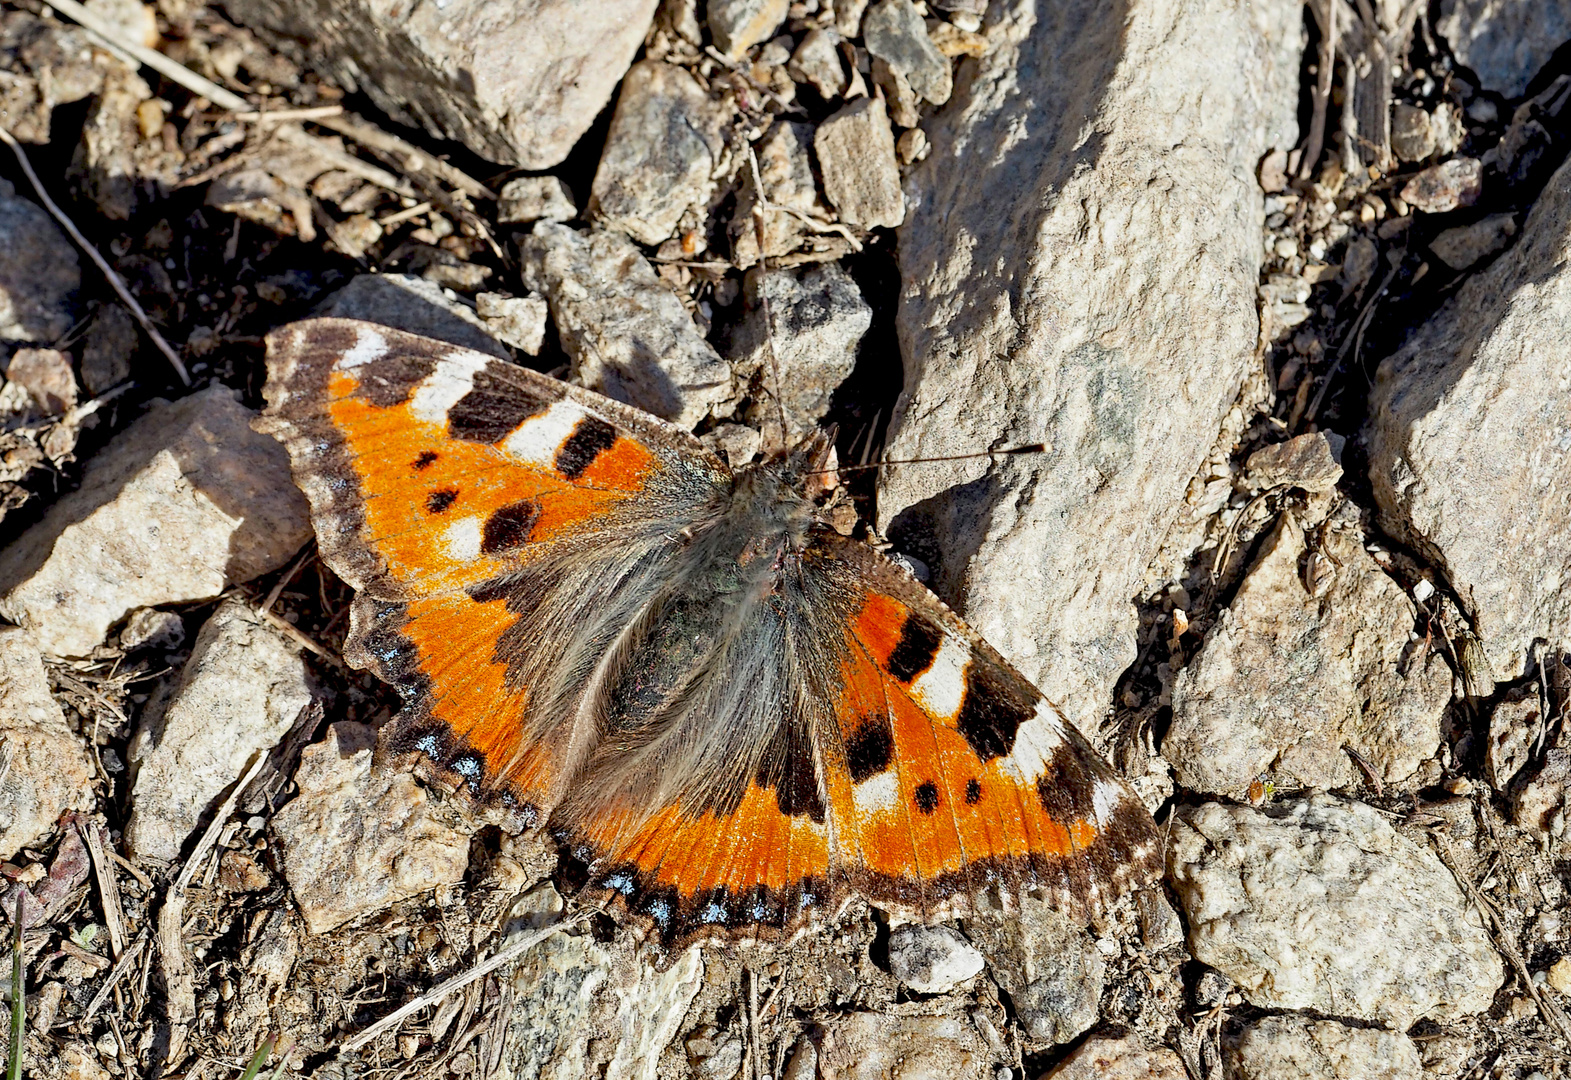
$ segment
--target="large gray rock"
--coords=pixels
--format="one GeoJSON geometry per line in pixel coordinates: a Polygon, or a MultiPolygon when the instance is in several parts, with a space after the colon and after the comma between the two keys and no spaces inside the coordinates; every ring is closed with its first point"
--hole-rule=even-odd
{"type": "Polygon", "coordinates": [[[638,249],[618,232],[596,231],[586,237],[558,223],[540,221],[520,245],[525,286],[545,295],[564,348],[573,361],[574,377],[583,385],[691,429],[713,406],[731,395],[731,370],[696,327],[679,298],[655,273],[638,249]]]}
{"type": "Polygon", "coordinates": [[[1373,808],[1320,795],[1279,804],[1270,813],[1217,803],[1177,808],[1172,827],[1168,874],[1186,914],[1192,956],[1232,979],[1251,1003],[1266,1009],[1311,1009],[1324,1014],[1374,1021],[1402,1031],[1424,1016],[1444,1020],[1487,1010],[1505,972],[1478,915],[1436,853],[1398,834],[1373,808]]]}
{"type": "Polygon", "coordinates": [[[343,722],[331,726],[324,741],[305,748],[294,777],[300,793],[280,810],[271,823],[286,879],[311,932],[320,933],[406,898],[463,879],[468,863],[469,833],[455,808],[432,800],[409,773],[373,768],[374,729],[366,725],[343,722]]]}
{"type": "Polygon", "coordinates": [[[208,599],[284,564],[311,536],[307,505],[291,479],[288,457],[276,440],[250,430],[253,413],[238,402],[235,391],[217,385],[175,402],[157,405],[108,444],[88,464],[80,489],[58,500],[41,521],[0,552],[0,616],[31,628],[45,654],[82,657],[103,641],[108,628],[136,608],[208,599]]]}
{"type": "Polygon", "coordinates": [[[831,1021],[824,1030],[817,1054],[818,1076],[823,1080],[881,1080],[886,1077],[901,1080],[979,1080],[992,1075],[987,1050],[973,1026],[960,1017],[932,1015],[899,1016],[873,1012],[854,1012],[831,1021]]]}
{"type": "Polygon", "coordinates": [[[1236,6],[1200,0],[1134,0],[1112,20],[1097,3],[1006,0],[988,8],[989,53],[971,62],[951,104],[928,127],[933,153],[906,178],[913,204],[899,243],[903,290],[898,325],[906,373],[888,448],[891,459],[970,454],[1003,444],[1044,442],[1044,455],[895,467],[882,473],[878,525],[934,568],[936,589],[1077,721],[1103,704],[1114,679],[1135,657],[1136,612],[1130,601],[1253,362],[1263,207],[1254,169],[1266,150],[1295,145],[1303,9],[1291,0],[1236,6]]]}
{"type": "Polygon", "coordinates": [[[1084,929],[1041,900],[1022,895],[1016,911],[982,910],[966,922],[967,935],[983,954],[995,982],[1009,995],[1022,1034],[1031,1047],[1068,1043],[1096,1023],[1106,970],[1105,961],[1084,929]]]}
{"type": "Polygon", "coordinates": [[[1516,98],[1558,47],[1571,38],[1571,3],[1566,0],[1442,0],[1435,30],[1445,38],[1457,60],[1474,70],[1487,89],[1516,98]]]}
{"type": "Polygon", "coordinates": [[[985,965],[983,955],[955,929],[949,926],[906,925],[892,929],[889,941],[889,964],[891,974],[903,984],[918,993],[929,994],[945,993],[980,973],[985,965]]]}
{"type": "Polygon", "coordinates": [[[1551,179],[1528,218],[1515,247],[1473,278],[1378,369],[1364,438],[1369,450],[1370,476],[1382,526],[1435,560],[1471,618],[1497,681],[1514,679],[1526,672],[1533,640],[1543,638],[1562,647],[1571,639],[1571,382],[1564,375],[1571,364],[1571,341],[1562,331],[1571,318],[1571,166],[1563,166],[1551,179]]]}
{"type": "Polygon", "coordinates": [[[1290,515],[1281,519],[1228,609],[1223,610],[1197,656],[1182,670],[1173,688],[1173,722],[1160,748],[1184,787],[1241,799],[1262,774],[1274,772],[1283,786],[1327,789],[1356,784],[1363,775],[1345,748],[1358,752],[1387,784],[1407,779],[1439,746],[1441,717],[1451,698],[1452,673],[1436,650],[1408,658],[1409,637],[1417,615],[1412,602],[1366,551],[1355,513],[1333,516],[1310,555],[1303,527],[1290,515]],[[1310,557],[1315,572],[1306,575],[1301,563],[1310,557]]]}
{"type": "Polygon", "coordinates": [[[0,340],[54,342],[73,326],[72,299],[81,282],[76,249],[40,205],[16,196],[11,183],[0,179],[0,340]]]}
{"type": "Polygon", "coordinates": [[[173,861],[205,813],[244,772],[251,757],[274,746],[312,699],[311,685],[297,644],[266,622],[246,601],[236,598],[224,602],[204,624],[172,695],[148,710],[129,752],[136,773],[124,839],[134,854],[163,861],[173,861]]]}
{"type": "Polygon", "coordinates": [[[915,93],[936,106],[946,103],[952,93],[952,76],[950,62],[930,40],[924,21],[910,0],[881,0],[865,13],[861,29],[869,53],[889,64],[891,69],[905,78],[915,93]]]}
{"type": "Polygon", "coordinates": [[[0,627],[0,743],[6,768],[0,783],[0,859],[11,859],[17,851],[47,836],[63,812],[93,807],[92,768],[82,741],[70,730],[61,709],[52,696],[38,649],[27,630],[15,627],[0,627]]]}
{"type": "Polygon", "coordinates": [[[1351,1027],[1331,1020],[1313,1020],[1298,1016],[1269,1016],[1253,1022],[1227,1043],[1226,1053],[1231,1075],[1240,1080],[1342,1080],[1353,1076],[1366,1080],[1420,1080],[1425,1074],[1414,1042],[1403,1033],[1351,1027]]]}
{"type": "Polygon", "coordinates": [[[441,286],[424,278],[406,274],[367,274],[359,274],[321,303],[315,313],[322,316],[358,319],[432,338],[508,360],[507,353],[474,310],[447,295],[441,286]]]}
{"type": "Polygon", "coordinates": [[[439,137],[458,139],[489,160],[542,170],[558,164],[592,123],[632,61],[651,22],[659,0],[600,0],[588,6],[575,0],[526,0],[505,4],[474,0],[408,4],[398,0],[232,0],[224,10],[247,25],[304,42],[315,65],[349,88],[363,90],[382,109],[410,125],[420,125],[439,137]]]}

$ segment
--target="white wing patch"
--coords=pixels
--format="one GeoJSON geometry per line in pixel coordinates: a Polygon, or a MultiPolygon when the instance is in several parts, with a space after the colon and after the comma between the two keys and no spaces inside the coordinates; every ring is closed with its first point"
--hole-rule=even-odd
{"type": "Polygon", "coordinates": [[[455,520],[444,532],[445,549],[450,559],[462,562],[474,560],[480,556],[483,533],[483,518],[476,516],[455,520]]]}
{"type": "Polygon", "coordinates": [[[541,466],[552,467],[561,444],[571,434],[578,423],[589,414],[583,408],[568,400],[560,400],[543,413],[527,419],[501,442],[502,449],[516,458],[541,466]]]}
{"type": "Polygon", "coordinates": [[[413,395],[409,406],[412,414],[418,418],[434,424],[445,425],[451,408],[472,390],[473,376],[493,360],[476,352],[456,351],[443,357],[429,376],[423,380],[413,395]]]}
{"type": "Polygon", "coordinates": [[[946,633],[932,662],[926,670],[911,683],[910,689],[919,704],[932,715],[952,720],[960,709],[966,690],[965,670],[970,658],[970,646],[946,633]]]}
{"type": "Polygon", "coordinates": [[[859,815],[871,815],[894,808],[899,803],[899,788],[898,775],[895,769],[888,768],[853,787],[853,800],[859,815]]]}
{"type": "Polygon", "coordinates": [[[385,337],[376,331],[368,329],[362,329],[358,331],[354,345],[343,353],[336,365],[341,369],[352,369],[377,360],[386,355],[389,350],[385,337]]]}
{"type": "Polygon", "coordinates": [[[1045,772],[1056,751],[1063,744],[1062,723],[1055,709],[1045,699],[1038,703],[1035,714],[1018,728],[1012,750],[1003,761],[1025,780],[1031,781],[1045,772]]]}

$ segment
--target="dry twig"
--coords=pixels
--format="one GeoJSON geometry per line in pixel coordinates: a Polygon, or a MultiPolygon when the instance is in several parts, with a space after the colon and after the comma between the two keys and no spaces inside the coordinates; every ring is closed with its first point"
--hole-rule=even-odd
{"type": "Polygon", "coordinates": [[[13,151],[39,199],[46,209],[67,232],[75,243],[85,252],[105,276],[120,299],[124,303],[155,345],[166,356],[184,386],[191,387],[191,379],[180,357],[159,332],[118,274],[55,203],[44,188],[24,150],[7,129],[0,127],[0,142],[6,143],[13,151]]]}
{"type": "Polygon", "coordinates": [[[126,945],[123,911],[112,864],[106,856],[103,830],[98,824],[78,824],[78,830],[90,854],[101,898],[105,923],[114,960],[119,961],[124,957],[126,945]]]}

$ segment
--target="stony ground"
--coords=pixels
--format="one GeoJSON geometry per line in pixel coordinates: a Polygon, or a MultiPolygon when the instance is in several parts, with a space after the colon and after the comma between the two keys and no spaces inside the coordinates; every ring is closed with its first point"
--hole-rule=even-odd
{"type": "Polygon", "coordinates": [[[25,1076],[228,1078],[271,1039],[280,1075],[334,1078],[741,1077],[1571,1077],[1571,865],[1564,848],[1571,789],[1571,165],[1571,7],[1561,0],[1042,3],[1031,0],[606,0],[593,6],[452,1],[388,13],[364,0],[0,2],[0,125],[134,305],[65,233],[9,147],[0,152],[0,740],[0,906],[26,966],[25,1076]],[[850,474],[836,524],[898,555],[1071,714],[1148,800],[1170,843],[1164,883],[1089,930],[1035,901],[940,927],[903,926],[866,907],[786,950],[655,952],[600,915],[536,939],[572,907],[576,868],[538,837],[507,835],[370,759],[394,697],[340,660],[350,592],[321,563],[279,445],[254,431],[266,332],[315,311],[365,318],[453,340],[607,392],[692,428],[735,464],[815,425],[837,424],[840,461],[945,457],[1040,442],[1042,454],[935,461],[850,474]],[[371,1025],[512,944],[525,951],[380,1029],[371,1025]]]}

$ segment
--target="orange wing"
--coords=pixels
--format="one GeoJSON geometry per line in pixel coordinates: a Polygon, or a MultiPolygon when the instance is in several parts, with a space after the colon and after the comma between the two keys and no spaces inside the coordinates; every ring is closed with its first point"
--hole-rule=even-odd
{"type": "Polygon", "coordinates": [[[398,687],[407,702],[383,746],[431,760],[440,778],[505,806],[530,825],[555,801],[583,741],[553,701],[540,700],[543,640],[557,668],[604,650],[576,614],[598,602],[613,620],[629,574],[659,572],[633,563],[670,549],[670,535],[698,520],[729,479],[726,467],[686,432],[637,411],[495,358],[373,324],[322,318],[286,326],[269,337],[268,413],[261,424],[289,446],[297,481],[310,498],[323,559],[357,591],[345,657],[398,687]],[[521,618],[519,590],[535,592],[540,619],[521,618]],[[562,571],[564,564],[583,568],[577,577],[562,571]]]}

